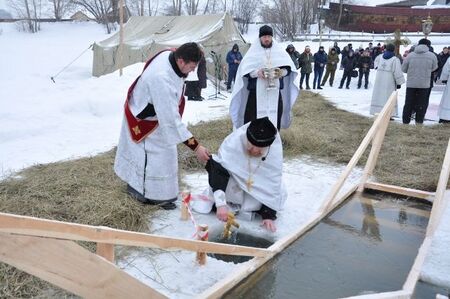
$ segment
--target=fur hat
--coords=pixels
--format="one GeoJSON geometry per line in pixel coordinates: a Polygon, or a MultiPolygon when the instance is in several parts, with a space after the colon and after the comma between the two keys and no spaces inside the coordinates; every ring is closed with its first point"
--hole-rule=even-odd
{"type": "Polygon", "coordinates": [[[277,130],[267,116],[265,117],[253,120],[248,127],[246,133],[248,141],[253,145],[259,147],[266,147],[271,145],[276,138],[277,130]]]}
{"type": "Polygon", "coordinates": [[[266,25],[265,25],[261,27],[260,26],[259,33],[259,37],[261,37],[267,35],[273,36],[273,30],[270,26],[266,25]]]}

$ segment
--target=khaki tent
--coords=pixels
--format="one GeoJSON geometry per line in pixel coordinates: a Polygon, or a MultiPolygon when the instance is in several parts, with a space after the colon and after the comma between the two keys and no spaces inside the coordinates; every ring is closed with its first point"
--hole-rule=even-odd
{"type": "MultiPolygon", "coordinates": [[[[228,51],[230,51],[234,43],[238,44],[242,53],[246,52],[249,46],[244,40],[231,17],[227,14],[219,15],[179,16],[162,16],[140,17],[131,17],[124,26],[124,38],[122,64],[123,67],[139,62],[145,62],[154,54],[163,49],[170,47],[175,47],[187,42],[196,42],[202,45],[207,56],[212,52],[219,54],[222,67],[226,65],[225,59],[228,51]]],[[[109,38],[98,43],[94,43],[93,76],[99,76],[113,72],[120,68],[118,55],[119,39],[119,32],[109,38]]],[[[207,70],[214,72],[214,66],[210,63],[207,70]]]]}

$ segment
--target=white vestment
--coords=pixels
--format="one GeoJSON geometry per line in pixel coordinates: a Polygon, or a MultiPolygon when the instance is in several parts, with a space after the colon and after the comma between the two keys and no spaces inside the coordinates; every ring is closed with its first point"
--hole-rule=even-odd
{"type": "Polygon", "coordinates": [[[131,138],[126,118],[124,116],[115,162],[114,169],[117,175],[145,197],[154,200],[169,200],[178,196],[178,170],[177,145],[193,136],[187,129],[186,125],[182,123],[179,111],[179,102],[182,94],[184,79],[178,76],[169,61],[170,50],[160,54],[154,59],[143,73],[135,86],[129,105],[134,116],[140,113],[149,103],[153,105],[156,113],[156,117],[149,117],[145,120],[158,120],[158,125],[154,131],[139,143],[135,143],[131,138]]]}
{"type": "Polygon", "coordinates": [[[256,211],[260,209],[263,204],[276,211],[282,210],[287,197],[287,193],[282,182],[282,173],[283,157],[281,141],[279,134],[277,133],[276,138],[269,150],[265,155],[265,161],[260,157],[250,157],[247,152],[247,142],[246,131],[250,123],[242,126],[226,137],[220,147],[217,155],[213,155],[213,159],[224,167],[229,172],[230,176],[225,194],[226,194],[226,201],[241,205],[241,211],[256,211]],[[248,187],[248,180],[252,181],[251,188],[248,187]]]}
{"type": "MultiPolygon", "coordinates": [[[[370,109],[370,114],[374,115],[375,114],[380,113],[392,93],[392,92],[396,90],[396,86],[405,83],[405,79],[401,68],[401,64],[399,59],[394,56],[389,59],[382,58],[383,54],[380,54],[378,60],[378,67],[376,73],[376,77],[373,89],[371,104],[370,109]]],[[[392,112],[392,116],[397,116],[397,102],[392,112]]]]}
{"type": "MultiPolygon", "coordinates": [[[[299,90],[298,85],[294,82],[298,74],[298,71],[288,53],[274,40],[271,48],[267,49],[262,47],[259,39],[252,44],[239,65],[232,93],[232,99],[230,105],[230,114],[234,127],[238,128],[244,124],[244,115],[249,93],[247,89],[248,82],[248,78],[244,76],[260,69],[267,67],[273,68],[284,66],[289,66],[292,72],[283,78],[284,87],[281,91],[283,106],[283,111],[281,119],[281,128],[289,128],[291,121],[291,110],[298,96],[299,90]]],[[[267,88],[268,84],[267,80],[258,78],[257,81],[257,118],[268,116],[274,125],[277,126],[277,115],[279,92],[279,79],[275,80],[277,88],[268,90],[267,88]]]]}
{"type": "Polygon", "coordinates": [[[440,78],[441,82],[447,80],[447,83],[444,92],[443,92],[438,112],[439,118],[441,119],[450,121],[450,81],[450,68],[450,60],[449,58],[443,67],[443,69],[440,78]]]}

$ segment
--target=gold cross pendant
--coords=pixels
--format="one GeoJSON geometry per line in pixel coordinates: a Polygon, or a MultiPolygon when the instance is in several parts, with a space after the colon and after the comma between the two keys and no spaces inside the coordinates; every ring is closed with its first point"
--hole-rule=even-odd
{"type": "Polygon", "coordinates": [[[254,182],[251,178],[247,178],[249,179],[246,181],[247,188],[249,192],[250,192],[254,182]]]}

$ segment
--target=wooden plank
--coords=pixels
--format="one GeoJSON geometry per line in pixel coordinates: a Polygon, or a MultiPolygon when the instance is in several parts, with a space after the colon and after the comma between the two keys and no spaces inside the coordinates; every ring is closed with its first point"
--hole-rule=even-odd
{"type": "Polygon", "coordinates": [[[83,241],[87,241],[119,245],[158,248],[169,250],[185,250],[197,252],[198,251],[213,253],[246,256],[267,256],[268,250],[264,248],[258,248],[201,241],[178,238],[120,230],[107,227],[92,226],[51,220],[42,219],[31,217],[0,213],[0,232],[14,233],[23,235],[36,236],[83,241]]]}
{"type": "Polygon", "coordinates": [[[446,203],[444,200],[444,195],[448,182],[450,170],[450,138],[449,141],[443,163],[437,187],[436,194],[432,208],[425,238],[419,250],[412,268],[403,287],[403,290],[413,292],[420,275],[423,264],[428,251],[431,245],[432,239],[439,223],[442,213],[445,208],[446,203]]]}
{"type": "Polygon", "coordinates": [[[146,285],[97,255],[70,241],[50,239],[36,237],[13,235],[5,233],[0,233],[0,260],[17,268],[49,282],[82,297],[89,298],[168,298],[162,294],[146,285]]]}
{"type": "Polygon", "coordinates": [[[364,188],[364,185],[372,174],[376,164],[386,132],[392,113],[392,108],[388,113],[384,115],[382,121],[381,119],[381,124],[372,142],[371,150],[367,161],[364,169],[360,184],[358,190],[360,192],[362,192],[364,188]]]}
{"type": "Polygon", "coordinates": [[[426,237],[423,242],[416,257],[413,265],[411,269],[403,286],[403,290],[407,291],[412,293],[414,291],[415,287],[420,275],[421,269],[425,259],[426,255],[431,244],[432,240],[430,237],[426,237]]]}
{"type": "Polygon", "coordinates": [[[346,297],[344,298],[347,299],[407,299],[411,298],[412,294],[412,293],[403,290],[399,290],[397,291],[380,293],[363,295],[358,296],[346,297]]]}
{"type": "Polygon", "coordinates": [[[390,111],[392,107],[395,103],[397,97],[397,93],[398,92],[394,91],[380,113],[358,148],[346,167],[326,198],[320,209],[322,211],[329,211],[334,199],[345,182],[345,181],[353,169],[356,165],[363,154],[376,133],[382,121],[384,116],[390,111]]]}
{"type": "Polygon", "coordinates": [[[114,245],[112,244],[101,243],[97,243],[96,251],[97,255],[98,255],[104,258],[110,262],[114,263],[115,259],[114,254],[114,245]]]}
{"type": "MultiPolygon", "coordinates": [[[[270,254],[265,257],[255,258],[243,264],[229,275],[221,280],[198,296],[195,298],[219,298],[236,285],[259,268],[293,242],[313,227],[325,217],[328,213],[316,213],[296,231],[282,239],[279,240],[270,247],[269,246],[270,254]]],[[[356,185],[343,195],[333,204],[333,208],[337,206],[341,203],[357,190],[358,185],[356,185]]]]}
{"type": "Polygon", "coordinates": [[[416,198],[423,199],[429,202],[433,202],[434,200],[435,193],[434,192],[430,192],[409,188],[400,187],[398,186],[385,184],[372,182],[367,182],[364,184],[364,188],[379,191],[385,192],[402,195],[416,198]]]}
{"type": "Polygon", "coordinates": [[[444,194],[447,187],[448,182],[450,173],[450,137],[449,142],[447,148],[437,186],[435,200],[432,208],[429,222],[427,232],[427,236],[432,236],[437,228],[446,204],[444,200],[444,194]]]}

